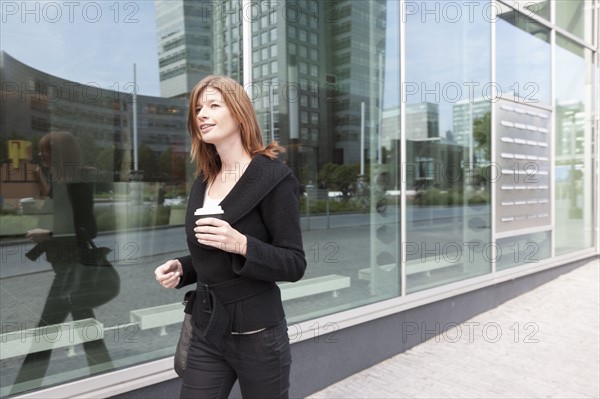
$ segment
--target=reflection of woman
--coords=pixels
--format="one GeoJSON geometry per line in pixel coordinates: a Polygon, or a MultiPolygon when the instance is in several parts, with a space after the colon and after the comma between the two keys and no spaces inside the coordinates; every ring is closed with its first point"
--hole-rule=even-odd
{"type": "MultiPolygon", "coordinates": [[[[43,137],[40,141],[41,158],[48,171],[48,182],[45,183],[49,198],[44,201],[43,211],[53,214],[53,226],[43,226],[29,231],[26,237],[38,244],[26,255],[33,260],[44,254],[51,264],[55,275],[37,327],[64,323],[70,314],[74,320],[94,318],[93,308],[113,298],[119,290],[119,278],[114,269],[106,260],[102,250],[91,246],[91,239],[96,236],[97,229],[93,211],[93,185],[91,180],[95,175],[90,169],[83,167],[80,148],[74,136],[66,132],[52,132],[43,137]]],[[[41,385],[41,378],[45,375],[51,355],[51,350],[27,354],[14,384],[30,381],[26,388],[32,388],[41,385]]],[[[110,356],[103,340],[93,340],[83,344],[89,366],[111,362],[110,356]]]]}
{"type": "Polygon", "coordinates": [[[182,398],[226,398],[237,378],[244,398],[288,398],[291,357],[285,317],[277,281],[296,281],[303,276],[306,265],[302,243],[298,209],[299,184],[289,168],[275,158],[281,149],[275,142],[264,148],[253,105],[241,86],[231,78],[210,75],[198,84],[191,95],[188,125],[192,140],[192,155],[196,161],[198,176],[190,192],[186,221],[187,242],[191,255],[166,262],[155,270],[156,280],[169,289],[197,283],[192,311],[193,331],[181,394],[182,398]],[[220,206],[224,212],[223,219],[208,217],[200,219],[194,215],[196,208],[220,206]]]}

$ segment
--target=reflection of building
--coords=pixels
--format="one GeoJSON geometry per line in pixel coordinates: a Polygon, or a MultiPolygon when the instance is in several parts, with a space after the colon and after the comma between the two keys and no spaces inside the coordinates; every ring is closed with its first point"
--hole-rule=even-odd
{"type": "MultiPolygon", "coordinates": [[[[3,140],[12,139],[27,139],[35,144],[39,138],[50,131],[65,130],[70,132],[79,139],[87,162],[100,162],[105,170],[112,168],[123,171],[131,167],[132,134],[132,94],[101,89],[96,86],[88,86],[55,77],[29,67],[2,52],[0,56],[1,79],[3,83],[3,96],[0,126],[3,140]]],[[[138,121],[138,143],[158,156],[168,150],[180,157],[185,157],[186,129],[186,102],[182,99],[172,99],[137,95],[138,121]]]]}
{"type": "Polygon", "coordinates": [[[416,140],[420,140],[438,138],[440,137],[439,130],[439,104],[431,103],[415,103],[406,105],[406,115],[407,139],[416,140]]]}
{"type": "Polygon", "coordinates": [[[196,83],[202,78],[212,72],[212,26],[213,22],[212,1],[200,0],[155,0],[158,47],[158,54],[161,97],[187,97],[196,83]]]}
{"type": "Polygon", "coordinates": [[[584,137],[586,121],[585,120],[585,109],[583,104],[579,102],[565,103],[557,104],[556,111],[556,118],[557,122],[556,131],[556,139],[557,161],[564,157],[569,160],[574,156],[581,158],[584,153],[584,137]]]}
{"type": "Polygon", "coordinates": [[[212,42],[213,54],[212,58],[211,71],[217,74],[226,75],[236,80],[241,83],[243,79],[242,32],[242,20],[243,16],[241,2],[227,1],[215,3],[214,16],[210,15],[209,17],[212,21],[212,42]]]}
{"type": "MultiPolygon", "coordinates": [[[[344,0],[336,3],[337,11],[330,44],[333,69],[339,93],[335,105],[335,143],[336,161],[342,163],[358,163],[360,159],[360,147],[361,128],[364,128],[364,137],[377,137],[379,126],[383,88],[383,78],[382,71],[384,63],[386,6],[384,1],[370,1],[360,2],[352,0],[344,0]],[[361,103],[364,103],[364,126],[361,126],[361,103]]],[[[377,149],[378,144],[367,139],[363,146],[367,151],[366,159],[371,158],[368,153],[377,149]]],[[[372,154],[373,159],[378,155],[372,154]]]]}
{"type": "MultiPolygon", "coordinates": [[[[491,110],[490,101],[482,98],[473,100],[467,99],[459,101],[453,106],[453,129],[452,136],[454,141],[458,144],[469,149],[469,161],[476,163],[486,161],[485,148],[489,148],[489,138],[484,141],[482,136],[475,131],[477,124],[487,116],[489,117],[491,110]],[[478,137],[482,142],[477,142],[478,137]]],[[[489,120],[485,125],[489,126],[489,120]]]]}
{"type": "MultiPolygon", "coordinates": [[[[361,103],[364,103],[365,150],[369,159],[368,149],[378,147],[367,138],[377,136],[383,86],[381,70],[384,61],[383,52],[385,45],[385,2],[379,1],[360,2],[345,0],[335,3],[335,16],[330,23],[319,23],[319,18],[333,11],[331,5],[319,2],[285,1],[285,8],[265,2],[253,6],[252,29],[253,100],[266,142],[276,139],[289,149],[286,156],[292,164],[358,163],[360,159],[361,103]],[[298,18],[287,18],[288,6],[299,11],[298,18]],[[350,68],[355,63],[365,64],[363,68],[350,68]]],[[[242,19],[244,15],[241,2],[225,2],[210,6],[201,1],[192,8],[192,2],[181,0],[176,3],[157,0],[157,21],[159,41],[159,59],[161,78],[161,94],[167,96],[184,96],[198,80],[210,73],[223,74],[243,82],[242,36],[242,19]],[[184,74],[186,64],[188,68],[203,65],[194,74],[184,74]]]]}
{"type": "MultiPolygon", "coordinates": [[[[332,152],[331,123],[325,117],[328,105],[326,95],[333,90],[324,90],[321,84],[325,79],[327,69],[322,62],[325,54],[325,38],[329,37],[330,24],[318,24],[320,6],[315,1],[308,5],[304,2],[287,2],[302,10],[302,18],[286,18],[286,8],[267,2],[253,5],[252,38],[255,44],[252,50],[253,79],[252,98],[266,143],[276,139],[289,150],[283,156],[293,165],[331,162],[332,152]]],[[[207,72],[196,77],[196,82],[210,73],[226,75],[243,84],[242,27],[243,11],[241,2],[227,1],[210,6],[210,12],[205,11],[202,15],[211,21],[211,26],[206,22],[185,27],[185,35],[201,30],[211,30],[213,54],[209,58],[202,55],[203,47],[194,46],[181,40],[181,51],[196,57],[200,55],[206,63],[210,62],[207,72]]],[[[172,7],[171,2],[164,2],[165,7],[179,9],[183,6],[172,7]]],[[[315,176],[306,176],[314,180],[315,176]]]]}
{"type": "MultiPolygon", "coordinates": [[[[391,165],[398,165],[401,154],[400,140],[401,136],[400,127],[400,106],[383,110],[382,115],[381,138],[382,156],[381,163],[391,165]]],[[[391,188],[398,189],[400,185],[401,175],[400,177],[401,168],[391,167],[389,169],[391,188]]]]}
{"type": "MultiPolygon", "coordinates": [[[[375,136],[377,125],[368,121],[378,119],[380,97],[378,79],[374,80],[370,77],[378,73],[379,65],[357,69],[349,66],[361,59],[367,65],[369,60],[377,57],[384,45],[385,5],[381,2],[366,2],[344,1],[336,3],[336,19],[331,23],[319,23],[319,18],[332,8],[318,2],[288,2],[302,11],[298,18],[285,18],[285,8],[262,3],[260,17],[252,22],[253,49],[252,54],[253,100],[266,141],[278,140],[290,150],[287,155],[292,164],[356,163],[360,161],[360,116],[361,102],[365,102],[365,137],[375,136]],[[370,36],[363,33],[371,29],[374,33],[370,36]],[[364,18],[364,15],[375,15],[375,18],[364,18]]],[[[242,12],[234,8],[227,19],[217,17],[214,30],[215,72],[229,75],[241,82],[241,18],[235,17],[242,12]]],[[[226,2],[222,9],[233,6],[226,2]]],[[[366,139],[365,148],[370,148],[366,139]]],[[[313,180],[315,176],[304,176],[313,180]]]]}
{"type": "Polygon", "coordinates": [[[463,147],[453,144],[447,143],[443,143],[440,138],[430,138],[432,139],[413,140],[407,139],[406,144],[407,154],[412,154],[405,165],[406,171],[406,185],[408,190],[423,190],[432,188],[443,189],[447,189],[454,187],[459,189],[462,188],[464,174],[462,170],[464,151],[463,147]]]}
{"type": "Polygon", "coordinates": [[[470,137],[472,137],[473,129],[473,122],[477,119],[482,118],[491,111],[490,101],[481,98],[472,100],[468,99],[458,101],[453,107],[453,130],[452,134],[455,142],[460,145],[467,147],[470,145],[470,137]]]}
{"type": "MultiPolygon", "coordinates": [[[[406,187],[410,190],[422,190],[432,188],[447,189],[451,187],[461,189],[463,184],[465,157],[465,150],[464,146],[440,137],[439,130],[439,104],[429,103],[406,104],[406,146],[407,162],[403,165],[406,173],[406,187]]],[[[398,164],[400,149],[400,130],[399,125],[400,107],[383,110],[382,146],[386,149],[386,159],[384,163],[398,164]]],[[[489,103],[485,103],[487,107],[489,113],[489,103]]],[[[469,114],[463,117],[469,118],[469,114]]]]}
{"type": "Polygon", "coordinates": [[[400,140],[400,107],[395,107],[393,108],[385,109],[382,114],[382,132],[381,143],[384,148],[391,148],[394,140],[400,140]]]}

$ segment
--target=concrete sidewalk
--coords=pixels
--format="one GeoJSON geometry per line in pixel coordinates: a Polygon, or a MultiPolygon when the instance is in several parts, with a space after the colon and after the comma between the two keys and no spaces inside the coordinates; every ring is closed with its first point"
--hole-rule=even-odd
{"type": "Polygon", "coordinates": [[[535,289],[450,329],[424,343],[337,383],[309,397],[314,399],[321,398],[600,398],[600,392],[600,289],[599,260],[597,258],[585,265],[535,289]]]}

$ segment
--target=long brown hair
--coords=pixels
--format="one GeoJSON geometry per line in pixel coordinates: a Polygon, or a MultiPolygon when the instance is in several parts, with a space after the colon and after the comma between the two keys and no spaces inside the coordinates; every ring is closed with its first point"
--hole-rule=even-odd
{"type": "Polygon", "coordinates": [[[194,88],[190,96],[187,127],[191,138],[191,160],[196,163],[196,175],[204,174],[204,181],[210,181],[217,175],[221,168],[221,161],[214,145],[203,141],[198,125],[196,108],[199,97],[209,88],[219,91],[232,116],[237,122],[240,128],[242,145],[247,153],[252,157],[261,154],[273,159],[286,150],[275,141],[271,142],[266,148],[263,143],[262,135],[252,103],[242,86],[234,80],[226,76],[210,75],[201,80],[194,88]]]}
{"type": "Polygon", "coordinates": [[[42,137],[39,142],[39,148],[41,152],[50,155],[51,160],[48,166],[52,177],[53,181],[71,182],[75,182],[81,178],[81,172],[84,167],[82,153],[77,138],[67,131],[53,131],[42,137]]]}

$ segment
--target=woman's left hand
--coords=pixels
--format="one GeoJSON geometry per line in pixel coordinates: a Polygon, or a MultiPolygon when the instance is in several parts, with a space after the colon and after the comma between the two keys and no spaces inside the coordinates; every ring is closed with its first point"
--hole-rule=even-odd
{"type": "Polygon", "coordinates": [[[228,222],[220,219],[209,217],[201,218],[196,221],[195,235],[199,243],[208,246],[217,248],[227,252],[238,254],[245,256],[246,252],[247,240],[246,236],[242,234],[231,226],[228,222]]]}
{"type": "Polygon", "coordinates": [[[35,228],[34,229],[27,231],[26,236],[28,239],[36,243],[39,243],[43,241],[48,240],[51,236],[50,231],[45,229],[35,228]]]}

